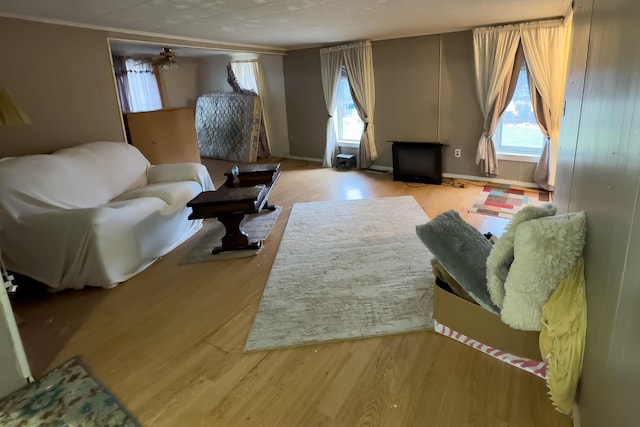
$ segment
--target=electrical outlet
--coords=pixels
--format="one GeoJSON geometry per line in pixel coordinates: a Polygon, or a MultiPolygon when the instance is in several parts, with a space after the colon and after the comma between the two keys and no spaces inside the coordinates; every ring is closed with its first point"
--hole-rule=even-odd
{"type": "Polygon", "coordinates": [[[455,149],[454,154],[455,157],[457,158],[461,158],[461,149],[455,149]]]}

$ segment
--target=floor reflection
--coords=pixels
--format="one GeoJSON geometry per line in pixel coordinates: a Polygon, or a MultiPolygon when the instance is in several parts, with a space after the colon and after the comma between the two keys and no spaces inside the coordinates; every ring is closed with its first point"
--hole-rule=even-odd
{"type": "Polygon", "coordinates": [[[351,187],[347,187],[345,193],[345,199],[348,200],[358,200],[363,199],[365,198],[361,188],[351,187]]]}

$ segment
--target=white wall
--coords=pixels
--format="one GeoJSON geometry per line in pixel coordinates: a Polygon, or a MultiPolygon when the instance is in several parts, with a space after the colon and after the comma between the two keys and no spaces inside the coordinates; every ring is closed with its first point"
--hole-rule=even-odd
{"type": "Polygon", "coordinates": [[[185,108],[183,107],[195,108],[196,100],[200,93],[199,84],[199,72],[201,60],[190,58],[179,58],[179,68],[171,70],[160,69],[160,74],[164,100],[165,103],[164,108],[185,108]]]}
{"type": "Polygon", "coordinates": [[[215,55],[202,59],[199,74],[199,80],[198,84],[201,94],[205,94],[213,92],[233,92],[227,81],[227,73],[226,66],[232,59],[231,55],[215,55]]]}

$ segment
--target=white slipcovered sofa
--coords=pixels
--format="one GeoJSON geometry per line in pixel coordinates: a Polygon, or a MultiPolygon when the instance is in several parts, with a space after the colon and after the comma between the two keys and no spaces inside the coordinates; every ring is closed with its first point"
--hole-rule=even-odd
{"type": "Polygon", "coordinates": [[[153,165],[134,147],[122,142],[91,142],[52,153],[0,159],[0,248],[7,267],[11,271],[31,277],[57,290],[90,286],[109,288],[135,275],[188,238],[202,227],[202,221],[187,220],[191,210],[185,204],[200,192],[214,189],[209,173],[203,165],[195,163],[153,165]]]}

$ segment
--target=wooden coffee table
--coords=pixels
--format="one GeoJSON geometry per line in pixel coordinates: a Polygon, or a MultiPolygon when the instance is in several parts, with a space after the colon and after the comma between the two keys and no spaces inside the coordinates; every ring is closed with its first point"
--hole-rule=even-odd
{"type": "Polygon", "coordinates": [[[272,189],[280,175],[280,164],[274,164],[241,166],[225,174],[227,178],[225,185],[216,191],[203,192],[186,204],[194,210],[188,219],[217,218],[225,227],[225,235],[222,239],[222,245],[211,250],[214,255],[224,251],[243,250],[257,250],[262,246],[262,241],[250,242],[246,233],[241,229],[240,225],[246,214],[257,213],[264,209],[276,209],[268,204],[268,199],[272,189]]]}
{"type": "MultiPolygon", "coordinates": [[[[270,164],[261,164],[237,166],[230,171],[225,173],[226,179],[223,187],[230,188],[236,188],[253,186],[262,184],[267,185],[273,185],[280,175],[280,163],[272,163],[270,164]]],[[[263,209],[275,210],[275,206],[271,205],[267,201],[263,209]]]]}

